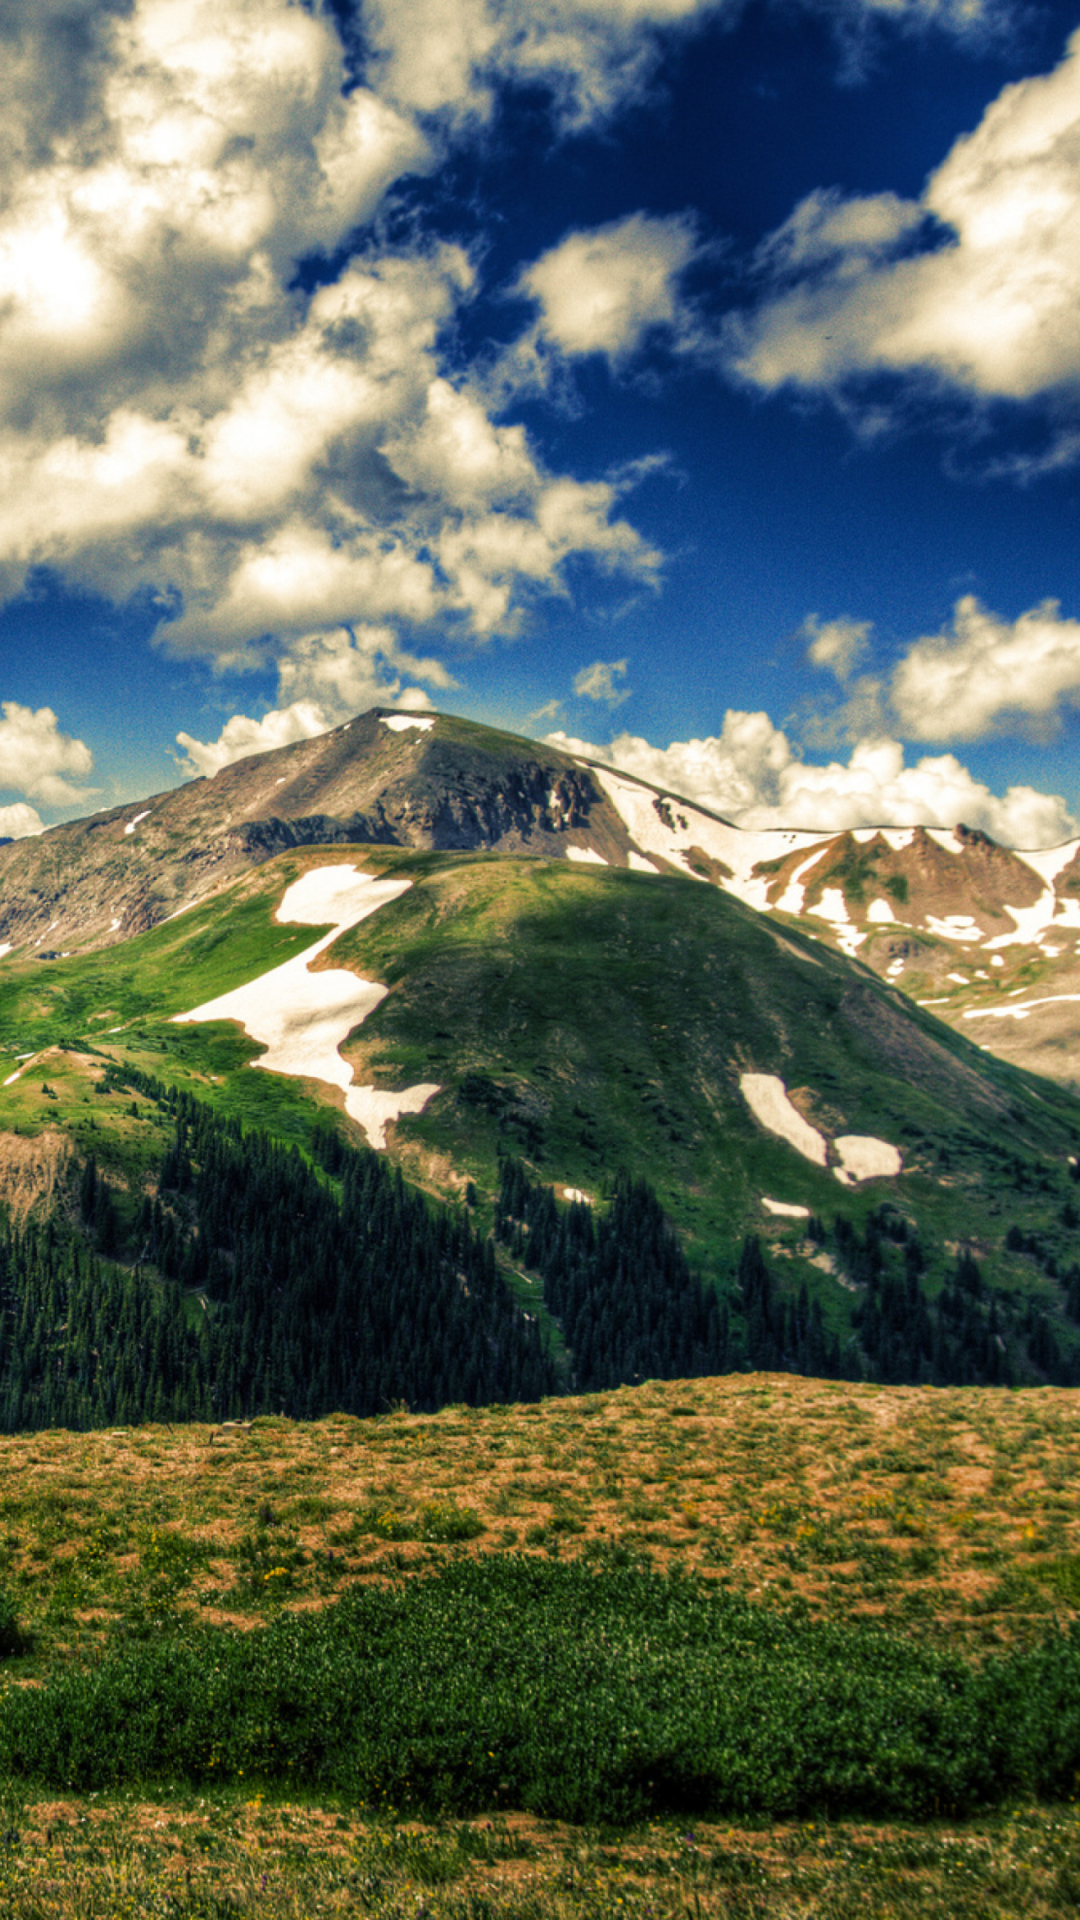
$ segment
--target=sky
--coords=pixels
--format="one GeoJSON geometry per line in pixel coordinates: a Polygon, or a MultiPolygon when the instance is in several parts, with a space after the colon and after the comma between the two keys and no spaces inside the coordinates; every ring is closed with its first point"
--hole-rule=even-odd
{"type": "Polygon", "coordinates": [[[1080,832],[1080,41],[1074,7],[1021,0],[25,0],[0,11],[0,836],[21,837],[327,729],[374,704],[452,711],[606,760],[756,828],[967,823],[1012,846],[1052,845],[1080,832]]]}

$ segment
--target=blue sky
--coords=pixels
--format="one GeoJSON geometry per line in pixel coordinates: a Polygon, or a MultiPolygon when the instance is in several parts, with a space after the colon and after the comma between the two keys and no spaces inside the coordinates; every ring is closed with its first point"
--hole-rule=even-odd
{"type": "Polygon", "coordinates": [[[1072,8],[980,0],[333,0],[47,0],[0,26],[0,125],[6,193],[0,219],[0,832],[19,835],[327,727],[372,703],[440,706],[603,756],[752,825],[977,824],[1011,844],[1048,844],[1080,830],[1080,587],[1076,522],[1080,460],[1080,41],[1072,8]]]}

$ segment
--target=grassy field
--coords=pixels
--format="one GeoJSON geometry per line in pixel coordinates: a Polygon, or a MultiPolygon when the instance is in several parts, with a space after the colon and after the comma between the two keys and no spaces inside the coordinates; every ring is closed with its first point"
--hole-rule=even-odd
{"type": "Polygon", "coordinates": [[[460,1555],[518,1552],[572,1560],[584,1556],[691,1569],[746,1597],[804,1601],[815,1618],[865,1617],[971,1650],[1008,1646],[1080,1613],[1080,1392],[911,1389],[812,1382],[785,1375],[662,1383],[529,1407],[450,1408],[429,1417],[400,1412],[367,1422],[334,1418],[310,1425],[261,1418],[248,1427],[145,1428],[86,1434],[52,1433],[0,1438],[0,1580],[38,1646],[20,1665],[30,1678],[59,1656],[92,1647],[117,1621],[192,1612],[202,1619],[251,1624],[284,1605],[313,1606],[357,1583],[430,1570],[460,1555]]]}
{"type": "MultiPolygon", "coordinates": [[[[685,1567],[768,1607],[803,1602],[812,1616],[838,1625],[862,1617],[891,1625],[916,1643],[980,1654],[1027,1645],[1080,1614],[1080,1393],[943,1391],[824,1385],[777,1375],[655,1385],[539,1406],[299,1425],[263,1419],[246,1428],[141,1429],[84,1435],[53,1433],[0,1440],[0,1576],[31,1645],[5,1665],[15,1687],[48,1680],[120,1632],[142,1643],[190,1618],[250,1627],[320,1607],[350,1587],[398,1581],[481,1554],[685,1567]]],[[[681,1818],[622,1830],[565,1826],[506,1809],[468,1820],[407,1820],[402,1810],[258,1787],[66,1795],[6,1785],[0,1813],[0,1907],[15,1920],[116,1920],[132,1914],[181,1920],[305,1920],[335,1913],[451,1920],[532,1920],[606,1916],[903,1920],[946,1913],[961,1920],[1071,1914],[1080,1898],[1080,1833],[1074,1809],[1020,1806],[969,1821],[740,1823],[681,1818]]]]}
{"type": "Polygon", "coordinates": [[[1080,1830],[1072,1810],[1018,1809],[992,1820],[913,1827],[819,1822],[757,1829],[708,1822],[655,1824],[618,1835],[517,1818],[426,1825],[360,1818],[349,1808],[234,1794],[214,1797],[5,1800],[0,1889],[5,1920],[310,1920],[361,1915],[380,1920],[737,1920],[991,1920],[1052,1920],[1075,1914],[1080,1898],[1080,1830]]]}

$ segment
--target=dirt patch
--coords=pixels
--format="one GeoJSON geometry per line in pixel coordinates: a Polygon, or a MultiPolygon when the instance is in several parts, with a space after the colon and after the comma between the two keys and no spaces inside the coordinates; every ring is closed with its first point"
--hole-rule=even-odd
{"type": "Polygon", "coordinates": [[[0,1202],[7,1206],[16,1222],[22,1225],[36,1205],[43,1201],[51,1203],[57,1192],[65,1186],[73,1156],[71,1141],[58,1129],[48,1128],[31,1138],[14,1132],[0,1132],[0,1202]]]}

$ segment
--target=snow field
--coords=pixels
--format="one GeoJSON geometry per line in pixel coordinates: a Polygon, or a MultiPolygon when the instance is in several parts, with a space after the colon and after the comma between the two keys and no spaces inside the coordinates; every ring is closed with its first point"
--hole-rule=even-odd
{"type": "Polygon", "coordinates": [[[966,1020],[981,1018],[1012,1018],[1023,1021],[1034,1011],[1042,1007],[1058,1003],[1071,1003],[1080,1002],[1080,993],[1066,993],[1040,997],[1011,1007],[997,1006],[966,1010],[962,1016],[966,1020]]]}
{"type": "Polygon", "coordinates": [[[338,1050],[347,1037],[381,1002],[389,989],[342,969],[312,970],[312,964],[346,927],[355,926],[408,889],[411,881],[378,879],[345,865],[313,868],[287,890],[274,916],[279,923],[313,925],[335,922],[328,934],[277,968],[190,1011],[173,1017],[176,1024],[222,1019],[235,1020],[266,1050],[253,1065],[271,1071],[320,1080],[343,1090],[346,1112],[363,1128],[372,1147],[386,1148],[386,1125],[402,1112],[419,1112],[440,1087],[425,1082],[398,1092],[352,1086],[352,1069],[338,1050]]]}
{"type": "Polygon", "coordinates": [[[740,1076],[740,1088],[755,1117],[766,1130],[783,1139],[805,1158],[814,1164],[825,1167],[827,1159],[827,1145],[824,1137],[806,1121],[790,1101],[783,1081],[776,1075],[745,1073],[740,1076]]]}
{"type": "MultiPolygon", "coordinates": [[[[620,815],[630,835],[643,854],[658,856],[683,867],[683,856],[694,846],[731,869],[731,877],[723,879],[723,889],[763,912],[769,910],[768,890],[772,876],[753,876],[756,864],[821,844],[830,836],[815,832],[789,830],[753,831],[739,829],[708,814],[676,796],[661,796],[629,777],[597,764],[589,768],[620,815]],[[657,810],[658,800],[673,824],[668,825],[657,810]]],[[[704,877],[686,868],[688,876],[704,881],[704,877]]]]}
{"type": "Polygon", "coordinates": [[[380,716],[381,723],[392,731],[401,732],[411,728],[420,731],[430,730],[434,725],[434,719],[430,717],[420,717],[401,714],[389,716],[380,716]]]}
{"type": "Polygon", "coordinates": [[[844,1184],[853,1184],[866,1179],[897,1176],[902,1170],[902,1160],[899,1150],[893,1145],[870,1136],[839,1136],[834,1141],[834,1147],[840,1158],[841,1165],[834,1169],[835,1177],[844,1184]]]}
{"type": "MultiPolygon", "coordinates": [[[[828,1145],[824,1136],[807,1122],[790,1101],[783,1081],[776,1075],[745,1073],[740,1076],[740,1088],[754,1115],[767,1130],[784,1139],[805,1158],[822,1167],[828,1163],[828,1145]]],[[[896,1146],[871,1136],[844,1135],[832,1142],[841,1164],[833,1169],[834,1175],[842,1184],[850,1185],[866,1179],[897,1176],[902,1170],[902,1158],[896,1146]]],[[[762,1202],[771,1211],[781,1211],[783,1203],[762,1202]]]]}
{"type": "Polygon", "coordinates": [[[766,1211],[774,1216],[797,1219],[810,1219],[810,1209],[801,1205],[781,1202],[763,1195],[761,1204],[766,1211]]]}
{"type": "Polygon", "coordinates": [[[573,846],[567,846],[566,851],[566,858],[579,863],[596,865],[606,867],[610,863],[592,849],[573,846]]]}

